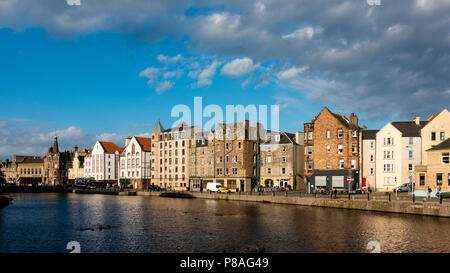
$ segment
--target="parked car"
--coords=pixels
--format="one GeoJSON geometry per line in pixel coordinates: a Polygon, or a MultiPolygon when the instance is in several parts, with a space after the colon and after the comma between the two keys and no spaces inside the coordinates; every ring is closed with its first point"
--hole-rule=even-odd
{"type": "Polygon", "coordinates": [[[403,192],[410,192],[412,188],[410,183],[406,183],[398,187],[394,188],[394,192],[398,192],[396,193],[403,192]]]}
{"type": "Polygon", "coordinates": [[[223,187],[222,184],[214,182],[210,182],[206,184],[208,185],[207,186],[206,188],[208,192],[218,192],[221,187],[223,187]]]}
{"type": "Polygon", "coordinates": [[[229,193],[230,191],[228,188],[224,187],[220,187],[218,191],[220,193],[229,193]]]}

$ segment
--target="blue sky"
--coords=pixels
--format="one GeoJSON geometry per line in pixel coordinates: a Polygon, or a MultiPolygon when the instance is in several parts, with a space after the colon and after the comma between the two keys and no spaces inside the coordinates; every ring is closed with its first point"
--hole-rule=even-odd
{"type": "Polygon", "coordinates": [[[176,119],[170,117],[171,108],[179,103],[192,106],[195,95],[203,97],[203,104],[234,105],[280,105],[280,129],[292,132],[303,129],[303,122],[308,122],[325,106],[336,112],[348,115],[353,111],[360,116],[360,123],[378,129],[391,120],[410,120],[416,113],[425,118],[449,106],[450,94],[448,55],[450,42],[449,23],[445,15],[450,8],[447,1],[434,0],[425,5],[422,1],[405,1],[403,7],[393,1],[384,1],[381,7],[368,6],[364,1],[314,1],[282,2],[264,1],[195,2],[187,1],[132,1],[125,7],[117,0],[101,6],[102,1],[82,1],[82,6],[68,6],[63,1],[51,0],[48,5],[40,5],[35,0],[26,7],[16,0],[0,1],[0,158],[16,154],[44,154],[56,130],[64,149],[75,145],[92,146],[97,138],[122,144],[124,136],[148,134],[158,119],[168,128],[176,119]]]}

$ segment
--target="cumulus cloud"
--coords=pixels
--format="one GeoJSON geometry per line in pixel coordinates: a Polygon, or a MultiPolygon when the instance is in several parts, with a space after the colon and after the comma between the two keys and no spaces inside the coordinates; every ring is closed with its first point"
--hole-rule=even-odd
{"type": "Polygon", "coordinates": [[[297,67],[296,68],[295,66],[288,69],[282,71],[278,73],[278,77],[283,80],[288,80],[296,77],[301,74],[309,68],[307,66],[297,67]]]}
{"type": "Polygon", "coordinates": [[[245,57],[245,58],[238,59],[234,59],[234,60],[224,65],[221,70],[221,74],[225,75],[234,76],[238,77],[249,73],[255,68],[255,66],[250,58],[245,57]]]}
{"type": "Polygon", "coordinates": [[[216,73],[217,68],[220,64],[221,63],[217,61],[213,61],[208,67],[201,71],[194,72],[191,76],[197,78],[197,86],[200,87],[208,86],[212,84],[212,79],[216,73]]]}
{"type": "Polygon", "coordinates": [[[165,81],[158,83],[158,85],[156,87],[156,91],[159,93],[161,93],[170,89],[174,86],[174,82],[172,81],[165,81]]]}
{"type": "Polygon", "coordinates": [[[316,35],[319,34],[323,32],[323,29],[320,27],[315,28],[311,27],[307,26],[309,27],[304,27],[300,28],[293,32],[282,36],[283,39],[290,39],[307,40],[311,40],[315,34],[316,35]]]}
{"type": "Polygon", "coordinates": [[[180,54],[177,55],[172,57],[166,55],[160,54],[159,56],[158,54],[157,60],[162,63],[169,64],[175,64],[183,61],[184,59],[182,55],[180,54]]]}
{"type": "Polygon", "coordinates": [[[148,84],[150,85],[154,84],[158,77],[160,72],[158,68],[153,67],[149,67],[139,73],[140,78],[141,77],[144,77],[148,79],[148,84]]]}

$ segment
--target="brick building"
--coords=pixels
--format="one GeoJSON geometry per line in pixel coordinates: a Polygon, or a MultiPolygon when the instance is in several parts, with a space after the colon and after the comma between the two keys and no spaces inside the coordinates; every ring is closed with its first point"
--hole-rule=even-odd
{"type": "Polygon", "coordinates": [[[355,190],[358,186],[359,174],[359,134],[358,117],[352,113],[349,118],[332,112],[325,106],[318,115],[309,123],[304,123],[305,145],[305,172],[309,179],[310,186],[310,190],[323,189],[355,190]]]}

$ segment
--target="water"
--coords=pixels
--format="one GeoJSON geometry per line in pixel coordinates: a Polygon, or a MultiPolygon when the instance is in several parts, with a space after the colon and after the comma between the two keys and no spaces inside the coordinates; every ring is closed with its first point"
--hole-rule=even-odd
{"type": "Polygon", "coordinates": [[[139,253],[152,253],[205,252],[209,253],[236,252],[243,252],[263,246],[265,252],[369,252],[366,248],[369,241],[379,241],[382,252],[450,252],[450,219],[433,217],[369,212],[272,204],[196,199],[178,199],[138,196],[121,196],[66,194],[16,194],[14,204],[0,210],[0,252],[53,253],[67,253],[66,246],[69,241],[78,241],[81,246],[81,252],[106,253],[124,252],[139,253]],[[99,229],[99,225],[106,225],[104,229],[99,229]]]}

